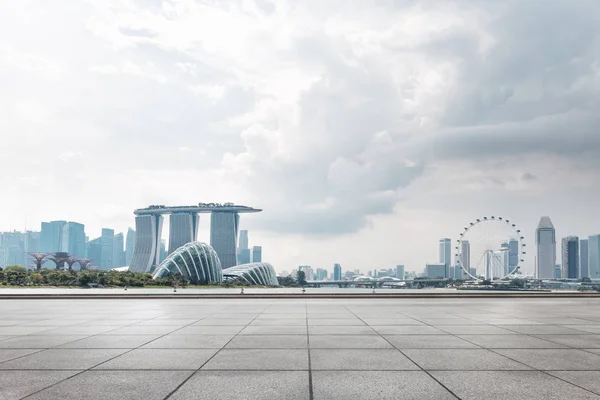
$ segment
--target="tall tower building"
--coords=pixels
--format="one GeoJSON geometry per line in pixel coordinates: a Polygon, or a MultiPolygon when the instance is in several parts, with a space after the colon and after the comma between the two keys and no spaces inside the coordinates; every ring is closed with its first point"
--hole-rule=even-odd
{"type": "Polygon", "coordinates": [[[589,277],[592,279],[600,279],[600,234],[596,235],[589,236],[588,241],[588,263],[589,277]]]}
{"type": "Polygon", "coordinates": [[[125,265],[129,266],[133,257],[135,242],[135,238],[136,232],[132,228],[128,228],[126,239],[125,261],[125,265]]]}
{"type": "Polygon", "coordinates": [[[112,256],[113,264],[113,268],[116,268],[125,266],[124,238],[123,233],[119,233],[114,235],[113,246],[113,258],[112,256]]]}
{"type": "Polygon", "coordinates": [[[445,277],[449,277],[449,273],[451,265],[451,239],[447,238],[443,238],[439,240],[439,264],[445,264],[446,268],[445,277]]]}
{"type": "Polygon", "coordinates": [[[395,277],[399,279],[405,279],[405,266],[403,265],[398,265],[397,264],[396,269],[395,277]]]}
{"type": "Polygon", "coordinates": [[[554,276],[554,270],[556,263],[556,240],[555,229],[548,215],[541,218],[536,231],[536,243],[537,247],[536,266],[536,278],[541,279],[552,279],[554,276]]]}
{"type": "Polygon", "coordinates": [[[573,279],[579,278],[579,238],[575,236],[569,236],[562,239],[562,278],[566,278],[573,279]]]}
{"type": "Polygon", "coordinates": [[[213,211],[211,214],[211,227],[210,244],[216,252],[221,262],[222,270],[236,265],[237,259],[237,241],[239,225],[239,213],[230,211],[213,211]]]}
{"type": "Polygon", "coordinates": [[[63,228],[67,221],[52,221],[50,222],[42,222],[41,227],[40,242],[41,252],[58,252],[62,251],[62,246],[63,228]]]}
{"type": "Polygon", "coordinates": [[[136,223],[134,251],[130,265],[131,272],[152,272],[160,263],[160,250],[161,236],[163,220],[163,216],[159,214],[147,214],[145,215],[136,215],[135,219],[136,223]]]}
{"type": "Polygon", "coordinates": [[[340,264],[336,263],[335,265],[334,263],[333,276],[333,280],[339,281],[337,280],[342,280],[342,269],[340,264]]]}
{"type": "Polygon", "coordinates": [[[508,258],[509,256],[509,272],[516,272],[515,269],[519,264],[519,241],[515,239],[510,239],[508,243],[509,249],[508,258]]]}
{"type": "Polygon", "coordinates": [[[246,230],[242,230],[240,231],[239,240],[239,249],[248,249],[249,247],[249,242],[248,231],[246,230]]]}
{"type": "MultiPolygon", "coordinates": [[[[464,269],[464,271],[470,272],[470,257],[471,259],[470,252],[470,242],[465,240],[461,242],[461,261],[460,259],[461,264],[464,269]]],[[[461,277],[463,273],[464,272],[461,272],[461,277]]]]}
{"type": "Polygon", "coordinates": [[[76,222],[68,222],[63,225],[61,243],[61,251],[71,254],[72,257],[77,258],[86,258],[85,239],[85,234],[84,225],[76,222]]]}
{"type": "Polygon", "coordinates": [[[169,246],[168,250],[170,254],[180,247],[192,241],[196,241],[197,237],[199,222],[199,214],[194,212],[175,212],[170,215],[169,222],[169,246]]]}
{"type": "Polygon", "coordinates": [[[262,262],[262,246],[253,246],[252,251],[252,261],[253,263],[258,262],[262,262]]]}
{"type": "Polygon", "coordinates": [[[101,238],[102,247],[101,254],[101,262],[100,266],[102,270],[108,270],[114,268],[113,261],[114,237],[114,230],[112,229],[103,228],[101,238]]]}
{"type": "Polygon", "coordinates": [[[581,239],[579,244],[580,256],[580,278],[588,277],[590,276],[589,269],[589,246],[588,239],[581,239]]]}

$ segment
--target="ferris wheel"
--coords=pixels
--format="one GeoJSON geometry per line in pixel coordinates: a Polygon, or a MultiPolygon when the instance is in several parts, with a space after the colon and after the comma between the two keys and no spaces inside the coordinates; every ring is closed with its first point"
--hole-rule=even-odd
{"type": "Polygon", "coordinates": [[[466,275],[474,279],[481,279],[494,280],[506,278],[518,272],[520,264],[523,260],[526,245],[520,230],[510,220],[494,216],[477,219],[466,226],[457,241],[456,252],[456,261],[466,275]]]}

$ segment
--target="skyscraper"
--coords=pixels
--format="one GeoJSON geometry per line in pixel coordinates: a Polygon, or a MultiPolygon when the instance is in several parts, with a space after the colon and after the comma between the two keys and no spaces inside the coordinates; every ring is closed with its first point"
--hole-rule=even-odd
{"type": "Polygon", "coordinates": [[[62,230],[61,247],[61,251],[68,253],[75,258],[86,258],[85,239],[85,232],[83,224],[75,222],[66,222],[63,226],[62,230]]]}
{"type": "Polygon", "coordinates": [[[340,280],[342,280],[342,269],[340,264],[336,263],[335,265],[334,263],[333,275],[333,279],[337,281],[340,280]]]}
{"type": "Polygon", "coordinates": [[[580,254],[580,278],[588,277],[590,276],[589,269],[589,259],[588,261],[589,255],[588,246],[589,244],[587,239],[581,239],[579,244],[580,254]]]}
{"type": "Polygon", "coordinates": [[[47,252],[49,253],[62,251],[62,246],[63,228],[67,221],[52,221],[50,222],[42,222],[41,226],[40,245],[40,250],[43,252],[47,252]]]}
{"type": "Polygon", "coordinates": [[[131,261],[133,257],[134,248],[135,244],[135,238],[136,232],[132,228],[128,228],[126,239],[125,263],[128,267],[131,263],[131,261]]]}
{"type": "Polygon", "coordinates": [[[248,249],[249,244],[248,231],[246,230],[242,230],[240,231],[239,240],[239,248],[242,249],[248,249]]]}
{"type": "Polygon", "coordinates": [[[600,234],[596,235],[589,236],[588,241],[588,261],[589,277],[592,279],[600,279],[600,234]]]}
{"type": "Polygon", "coordinates": [[[100,266],[102,270],[108,270],[114,268],[113,261],[114,235],[114,230],[112,229],[103,228],[101,238],[102,247],[101,258],[101,262],[100,266]]]}
{"type": "Polygon", "coordinates": [[[574,279],[579,278],[579,238],[575,236],[569,236],[562,239],[562,277],[565,278],[574,279]]]}
{"type": "MultiPolygon", "coordinates": [[[[461,242],[461,265],[464,269],[464,271],[470,271],[471,267],[470,266],[470,242],[465,240],[461,242]]],[[[462,278],[462,271],[461,273],[460,272],[462,278]]],[[[455,273],[456,275],[456,270],[455,273]]]]}
{"type": "Polygon", "coordinates": [[[113,244],[113,254],[112,258],[113,262],[113,268],[116,268],[125,266],[124,240],[123,233],[119,233],[114,235],[113,244]]]}
{"type": "Polygon", "coordinates": [[[0,262],[0,267],[3,268],[10,265],[18,265],[27,266],[26,262],[23,233],[14,231],[16,232],[8,232],[0,234],[0,249],[3,254],[2,259],[0,262]]]}
{"type": "Polygon", "coordinates": [[[262,260],[262,246],[253,246],[252,251],[252,262],[254,263],[263,261],[262,260]]]}
{"type": "Polygon", "coordinates": [[[405,266],[403,265],[397,265],[396,268],[395,277],[399,279],[405,279],[405,266]]]}
{"type": "Polygon", "coordinates": [[[448,278],[451,265],[451,239],[447,238],[443,238],[439,240],[439,264],[446,264],[446,270],[444,276],[448,278]]]}
{"type": "Polygon", "coordinates": [[[237,259],[237,264],[246,264],[251,262],[251,255],[249,247],[248,232],[247,230],[241,230],[239,238],[239,245],[237,259]]]}
{"type": "Polygon", "coordinates": [[[36,252],[40,252],[40,232],[25,231],[24,236],[24,244],[25,252],[29,252],[33,253],[36,252]]]}
{"type": "Polygon", "coordinates": [[[87,258],[91,259],[91,265],[98,267],[102,269],[102,244],[103,238],[99,236],[99,238],[86,242],[86,248],[87,258]]]}
{"type": "Polygon", "coordinates": [[[235,212],[223,211],[213,211],[211,214],[211,226],[210,245],[216,252],[221,262],[222,269],[226,269],[237,264],[237,241],[239,225],[239,214],[235,212]]]}
{"type": "Polygon", "coordinates": [[[511,273],[516,272],[515,269],[519,264],[519,257],[520,259],[519,250],[519,241],[515,239],[510,239],[508,243],[509,247],[509,272],[511,273]]]}
{"type": "Polygon", "coordinates": [[[536,243],[537,247],[536,266],[536,277],[539,279],[552,279],[554,276],[554,270],[556,263],[556,244],[555,229],[548,215],[541,218],[536,231],[536,243]]]}
{"type": "Polygon", "coordinates": [[[199,222],[199,214],[192,212],[175,212],[170,215],[169,222],[169,245],[168,250],[170,254],[180,247],[191,242],[196,241],[199,222]]]}

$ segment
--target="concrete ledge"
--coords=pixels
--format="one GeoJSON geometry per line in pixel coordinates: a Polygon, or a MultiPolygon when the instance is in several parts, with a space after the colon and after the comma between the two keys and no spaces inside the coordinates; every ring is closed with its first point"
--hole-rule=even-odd
{"type": "Polygon", "coordinates": [[[478,293],[470,292],[444,293],[367,293],[363,294],[359,293],[276,293],[270,294],[266,293],[226,294],[219,294],[211,293],[203,294],[182,292],[161,294],[153,293],[146,294],[129,292],[121,294],[109,293],[105,294],[93,293],[69,294],[62,293],[52,294],[38,294],[32,293],[4,294],[0,293],[0,300],[12,300],[31,299],[35,300],[62,299],[143,299],[243,299],[247,298],[254,299],[415,299],[432,298],[436,299],[449,298],[465,299],[470,298],[551,298],[595,298],[600,299],[600,293],[554,292],[505,292],[501,293],[485,292],[478,293]]]}

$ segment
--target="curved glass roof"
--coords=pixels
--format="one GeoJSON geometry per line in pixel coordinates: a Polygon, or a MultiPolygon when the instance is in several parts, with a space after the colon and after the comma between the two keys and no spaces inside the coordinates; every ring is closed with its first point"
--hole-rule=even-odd
{"type": "Polygon", "coordinates": [[[223,276],[237,278],[251,285],[275,286],[279,285],[274,268],[271,264],[262,262],[244,264],[231,267],[223,270],[223,276]]]}
{"type": "Polygon", "coordinates": [[[178,248],[163,261],[153,274],[153,278],[158,278],[176,275],[181,275],[193,284],[206,284],[213,283],[220,284],[222,281],[222,273],[220,260],[212,247],[206,243],[195,241],[186,244],[178,248]]]}

